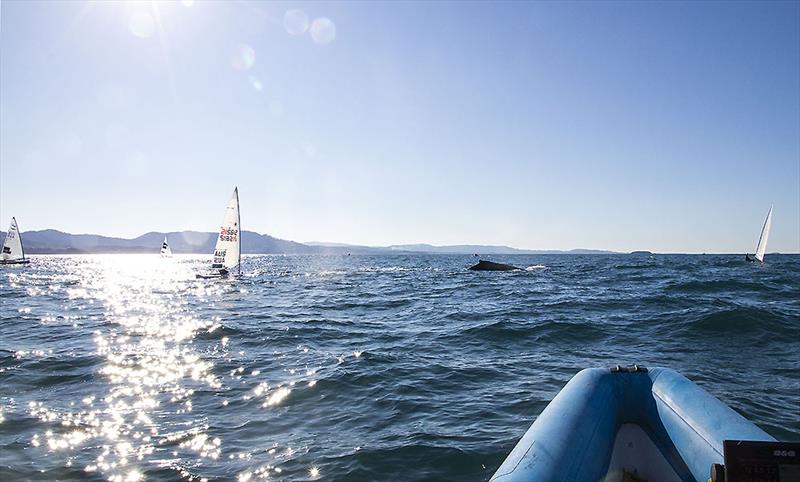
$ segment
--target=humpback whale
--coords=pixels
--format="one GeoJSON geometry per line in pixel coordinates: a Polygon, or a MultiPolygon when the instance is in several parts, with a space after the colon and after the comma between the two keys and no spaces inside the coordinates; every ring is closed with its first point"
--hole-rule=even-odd
{"type": "Polygon", "coordinates": [[[506,271],[519,270],[520,268],[511,265],[482,260],[478,260],[480,261],[475,265],[470,267],[469,270],[478,271],[506,271]]]}

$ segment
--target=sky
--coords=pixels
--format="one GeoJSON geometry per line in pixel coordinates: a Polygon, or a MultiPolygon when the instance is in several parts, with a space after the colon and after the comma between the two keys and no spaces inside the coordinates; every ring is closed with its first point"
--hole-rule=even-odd
{"type": "Polygon", "coordinates": [[[451,244],[501,244],[530,249],[584,248],[670,252],[753,252],[768,208],[775,205],[768,252],[800,252],[800,2],[319,2],[184,2],[4,1],[0,4],[0,223],[16,216],[22,230],[53,229],[133,238],[148,231],[217,230],[234,186],[239,186],[242,228],[286,239],[376,245],[412,243],[451,244]]]}

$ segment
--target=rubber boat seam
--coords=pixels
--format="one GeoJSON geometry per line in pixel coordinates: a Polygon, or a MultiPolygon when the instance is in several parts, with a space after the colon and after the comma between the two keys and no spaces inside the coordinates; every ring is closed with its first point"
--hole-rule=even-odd
{"type": "MultiPolygon", "coordinates": [[[[501,474],[495,473],[490,480],[490,482],[497,479],[510,475],[515,471],[525,458],[527,454],[532,448],[536,441],[535,439],[528,447],[524,454],[517,460],[516,464],[508,470],[501,474]]],[[[524,433],[520,441],[524,438],[525,434],[524,433]]]]}
{"type": "Polygon", "coordinates": [[[666,407],[668,408],[681,420],[695,433],[711,447],[721,458],[723,455],[716,447],[712,442],[708,440],[705,436],[695,429],[694,425],[689,423],[680,413],[676,411],[670,403],[665,399],[660,396],[657,392],[653,391],[653,395],[663,402],[666,407]]]}
{"type": "Polygon", "coordinates": [[[536,443],[536,439],[534,439],[534,441],[530,444],[528,448],[525,452],[519,459],[512,469],[508,472],[502,475],[509,475],[513,473],[519,466],[536,443]]]}

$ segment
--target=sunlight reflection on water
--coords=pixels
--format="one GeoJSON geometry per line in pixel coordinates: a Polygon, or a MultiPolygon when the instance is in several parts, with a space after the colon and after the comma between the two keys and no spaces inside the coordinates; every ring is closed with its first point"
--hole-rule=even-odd
{"type": "MultiPolygon", "coordinates": [[[[50,409],[42,402],[30,402],[29,412],[43,421],[59,422],[61,426],[34,436],[33,445],[45,444],[53,451],[77,448],[90,443],[102,445],[94,462],[83,467],[88,472],[100,471],[111,480],[138,480],[143,477],[138,465],[154,452],[157,445],[174,444],[203,458],[216,459],[220,454],[221,440],[204,434],[205,426],[196,420],[188,429],[172,432],[170,425],[158,422],[169,415],[192,412],[192,396],[197,386],[219,389],[222,383],[211,371],[213,365],[195,352],[191,342],[197,331],[214,329],[215,321],[197,319],[187,308],[187,302],[180,294],[190,288],[192,272],[182,264],[153,256],[96,256],[83,270],[79,287],[68,289],[69,298],[101,302],[109,330],[95,330],[93,339],[98,353],[105,361],[100,373],[108,382],[107,391],[84,397],[77,411],[61,413],[50,409]]],[[[193,288],[196,294],[209,295],[221,289],[221,285],[199,285],[193,288]]],[[[162,460],[161,465],[170,465],[170,460],[162,460]]]]}
{"type": "MultiPolygon", "coordinates": [[[[234,418],[245,424],[259,420],[251,411],[276,411],[290,404],[293,396],[306,396],[316,385],[319,352],[301,344],[282,351],[273,349],[273,359],[252,359],[242,347],[242,341],[223,334],[250,293],[252,271],[235,280],[197,281],[193,275],[205,266],[206,258],[179,256],[167,259],[152,255],[100,255],[50,258],[46,261],[62,268],[58,275],[42,276],[33,271],[8,274],[7,280],[31,297],[48,297],[62,300],[64,312],[45,312],[23,305],[16,312],[54,328],[67,327],[78,342],[70,357],[51,349],[16,349],[15,358],[21,360],[39,359],[48,364],[61,360],[68,372],[76,356],[93,365],[89,376],[80,368],[74,369],[90,380],[60,397],[48,396],[42,400],[28,401],[24,410],[42,424],[29,438],[30,446],[64,458],[63,467],[75,467],[113,481],[143,480],[161,472],[189,480],[203,480],[220,466],[228,478],[235,476],[240,480],[263,479],[283,473],[280,465],[309,452],[308,446],[281,448],[265,433],[262,447],[238,446],[236,438],[225,452],[225,421],[234,418]]],[[[2,412],[11,406],[0,407],[0,424],[4,420],[2,412]]],[[[339,365],[345,358],[329,359],[339,365]]]]}

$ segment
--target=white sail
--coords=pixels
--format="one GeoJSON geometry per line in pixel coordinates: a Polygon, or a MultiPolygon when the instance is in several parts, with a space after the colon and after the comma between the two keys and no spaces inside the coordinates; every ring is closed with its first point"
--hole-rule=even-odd
{"type": "Polygon", "coordinates": [[[212,265],[212,269],[218,270],[224,268],[228,270],[240,265],[241,255],[241,238],[238,188],[235,188],[226,210],[216,245],[212,265]]]}
{"type": "Polygon", "coordinates": [[[0,258],[4,261],[22,260],[25,259],[24,251],[21,238],[16,220],[13,216],[2,248],[2,253],[0,253],[0,258]]]}
{"type": "Polygon", "coordinates": [[[758,261],[763,263],[765,253],[770,230],[773,207],[771,206],[762,229],[756,251],[755,257],[758,261]]]}
{"type": "Polygon", "coordinates": [[[171,248],[168,243],[167,240],[166,235],[163,242],[160,253],[162,257],[170,257],[172,256],[172,252],[171,248]]]}

